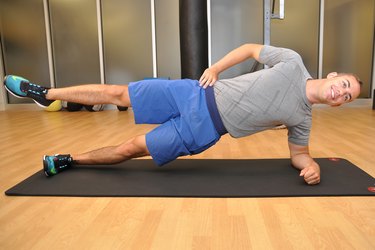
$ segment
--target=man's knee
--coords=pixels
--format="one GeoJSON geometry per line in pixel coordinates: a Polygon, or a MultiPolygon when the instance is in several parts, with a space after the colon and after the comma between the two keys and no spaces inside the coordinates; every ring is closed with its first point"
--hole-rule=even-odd
{"type": "Polygon", "coordinates": [[[106,85],[108,86],[106,89],[107,95],[111,97],[112,103],[113,103],[119,106],[121,106],[130,107],[131,105],[129,94],[128,87],[127,85],[106,85]]]}
{"type": "Polygon", "coordinates": [[[118,146],[117,149],[118,153],[128,158],[133,158],[137,157],[146,156],[150,154],[147,148],[146,142],[145,135],[141,135],[133,138],[118,146]]]}

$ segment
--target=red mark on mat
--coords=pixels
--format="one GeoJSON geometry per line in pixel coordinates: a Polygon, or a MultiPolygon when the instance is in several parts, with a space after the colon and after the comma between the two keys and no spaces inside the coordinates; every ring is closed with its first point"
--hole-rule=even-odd
{"type": "Polygon", "coordinates": [[[334,162],[340,161],[340,158],[327,158],[331,161],[336,161],[334,162]]]}
{"type": "Polygon", "coordinates": [[[375,187],[368,187],[368,191],[375,193],[375,187]]]}

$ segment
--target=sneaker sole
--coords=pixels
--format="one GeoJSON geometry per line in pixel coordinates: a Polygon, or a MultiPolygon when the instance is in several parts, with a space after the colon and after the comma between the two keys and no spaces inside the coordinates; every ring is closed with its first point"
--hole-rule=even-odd
{"type": "Polygon", "coordinates": [[[47,155],[44,155],[43,158],[43,169],[46,176],[49,177],[53,175],[49,175],[47,171],[46,170],[48,167],[45,160],[47,155]]]}
{"type": "MultiPolygon", "coordinates": [[[[47,108],[48,106],[43,105],[39,103],[33,99],[29,97],[25,96],[21,96],[15,93],[11,90],[4,84],[4,88],[5,87],[6,90],[12,95],[17,98],[22,99],[29,98],[33,100],[37,105],[43,108],[47,108]]],[[[6,80],[8,76],[6,76],[4,80],[4,83],[5,83],[6,80]]]]}

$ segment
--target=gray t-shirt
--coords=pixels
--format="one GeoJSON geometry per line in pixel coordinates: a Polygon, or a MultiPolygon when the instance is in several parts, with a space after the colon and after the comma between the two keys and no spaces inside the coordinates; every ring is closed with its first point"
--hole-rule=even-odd
{"type": "Polygon", "coordinates": [[[306,96],[306,83],[311,77],[305,67],[300,56],[295,52],[289,49],[264,46],[260,53],[260,62],[271,67],[256,72],[243,75],[231,79],[219,80],[215,83],[214,88],[216,102],[218,110],[224,125],[230,135],[237,138],[253,134],[276,126],[282,124],[286,125],[288,129],[288,141],[298,145],[308,145],[311,123],[311,110],[312,106],[306,96]]]}

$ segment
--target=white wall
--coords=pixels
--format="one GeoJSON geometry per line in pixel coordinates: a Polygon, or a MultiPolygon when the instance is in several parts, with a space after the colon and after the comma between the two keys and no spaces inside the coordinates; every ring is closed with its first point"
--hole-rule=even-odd
{"type": "Polygon", "coordinates": [[[3,66],[2,53],[1,42],[0,44],[0,87],[0,111],[6,110],[5,109],[6,98],[5,93],[5,88],[3,86],[3,81],[4,77],[3,66]]]}
{"type": "MultiPolygon", "coordinates": [[[[374,42],[373,40],[374,44],[373,59],[373,69],[372,84],[372,93],[374,93],[375,87],[375,36],[374,38],[374,42]]],[[[373,94],[372,97],[373,100],[375,98],[373,94]]]]}
{"type": "MultiPolygon", "coordinates": [[[[3,91],[4,93],[4,89],[5,88],[1,87],[0,92],[0,111],[6,110],[5,109],[5,100],[4,95],[3,91]]],[[[3,78],[4,77],[0,78],[3,79],[3,78]]]]}
{"type": "MultiPolygon", "coordinates": [[[[372,94],[374,93],[375,87],[375,35],[374,33],[373,42],[373,70],[372,75],[373,73],[372,84],[372,94]]],[[[374,103],[375,101],[375,97],[373,94],[372,97],[374,103]]],[[[375,21],[375,14],[374,15],[374,23],[375,21]]],[[[375,10],[373,11],[375,12],[375,10]]]]}
{"type": "MultiPolygon", "coordinates": [[[[375,87],[375,35],[374,33],[373,42],[373,62],[372,79],[372,88],[371,95],[370,95],[372,98],[373,104],[375,101],[375,97],[374,93],[375,87]]],[[[374,22],[375,20],[375,14],[374,16],[374,22]]]]}
{"type": "Polygon", "coordinates": [[[0,91],[0,96],[1,94],[0,99],[0,111],[6,110],[5,109],[5,101],[3,97],[3,87],[0,91]]]}

